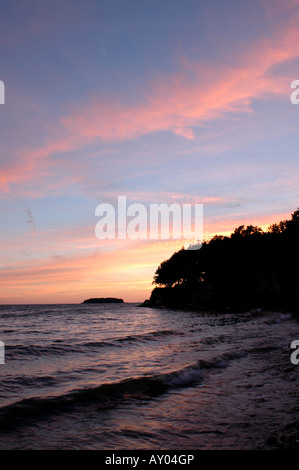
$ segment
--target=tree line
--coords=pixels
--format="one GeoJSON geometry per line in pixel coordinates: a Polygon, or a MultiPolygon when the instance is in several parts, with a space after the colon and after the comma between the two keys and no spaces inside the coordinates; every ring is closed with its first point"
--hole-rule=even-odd
{"type": "Polygon", "coordinates": [[[267,231],[263,231],[260,227],[251,225],[237,227],[230,236],[216,235],[208,241],[204,241],[200,250],[190,250],[183,248],[161,263],[155,273],[153,284],[157,286],[152,293],[151,299],[152,303],[173,307],[192,307],[201,308],[213,306],[217,307],[238,308],[250,306],[288,307],[296,309],[299,302],[299,275],[297,250],[299,237],[299,208],[291,216],[291,220],[285,220],[270,225],[267,231]]]}

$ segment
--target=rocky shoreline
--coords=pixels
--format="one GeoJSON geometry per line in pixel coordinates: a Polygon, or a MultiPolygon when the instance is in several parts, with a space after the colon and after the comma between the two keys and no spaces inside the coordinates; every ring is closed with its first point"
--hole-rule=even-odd
{"type": "Polygon", "coordinates": [[[232,313],[241,313],[250,310],[264,310],[288,312],[294,316],[299,317],[298,305],[291,300],[275,297],[271,300],[267,297],[249,298],[243,299],[237,295],[229,301],[215,297],[202,289],[194,290],[181,286],[176,286],[172,287],[158,287],[154,288],[149,299],[147,299],[139,306],[142,307],[165,309],[171,309],[185,311],[232,313]]]}

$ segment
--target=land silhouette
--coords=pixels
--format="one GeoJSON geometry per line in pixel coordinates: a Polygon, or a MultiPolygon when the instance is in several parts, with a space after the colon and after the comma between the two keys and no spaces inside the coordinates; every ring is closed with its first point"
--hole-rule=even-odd
{"type": "Polygon", "coordinates": [[[84,300],[82,303],[86,304],[103,303],[124,303],[123,299],[117,298],[113,298],[107,297],[109,298],[92,298],[84,300]]]}
{"type": "Polygon", "coordinates": [[[291,220],[285,220],[270,225],[267,231],[263,231],[260,227],[251,225],[237,227],[230,236],[216,235],[208,241],[204,241],[201,248],[197,250],[190,250],[183,248],[161,263],[155,273],[153,283],[156,287],[152,291],[150,298],[143,303],[144,306],[202,310],[211,309],[226,309],[230,311],[241,310],[249,308],[286,308],[299,313],[299,280],[298,257],[299,225],[299,208],[291,216],[291,220]]]}

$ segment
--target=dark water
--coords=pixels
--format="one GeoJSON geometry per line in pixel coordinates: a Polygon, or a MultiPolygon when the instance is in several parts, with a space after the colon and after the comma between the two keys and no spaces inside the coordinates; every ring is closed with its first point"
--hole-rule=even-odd
{"type": "Polygon", "coordinates": [[[299,322],[287,313],[252,311],[245,314],[205,314],[141,308],[134,304],[0,306],[0,338],[5,344],[5,364],[0,365],[0,449],[195,449],[252,449],[299,448],[299,367],[290,362],[292,340],[299,340],[299,322]]]}

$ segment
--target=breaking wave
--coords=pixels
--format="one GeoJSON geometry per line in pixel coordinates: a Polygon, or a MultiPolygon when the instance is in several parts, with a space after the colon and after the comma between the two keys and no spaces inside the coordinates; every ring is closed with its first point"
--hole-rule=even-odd
{"type": "Polygon", "coordinates": [[[0,429],[9,429],[14,428],[19,425],[26,425],[50,415],[76,411],[79,408],[90,405],[95,406],[99,411],[115,407],[125,402],[132,400],[147,400],[166,393],[171,390],[183,387],[195,386],[201,383],[206,377],[210,370],[221,369],[227,367],[231,361],[245,356],[238,351],[227,352],[211,360],[201,360],[177,370],[160,374],[127,379],[116,382],[103,384],[97,387],[75,390],[62,395],[42,398],[33,397],[22,400],[0,408],[0,429]]]}

